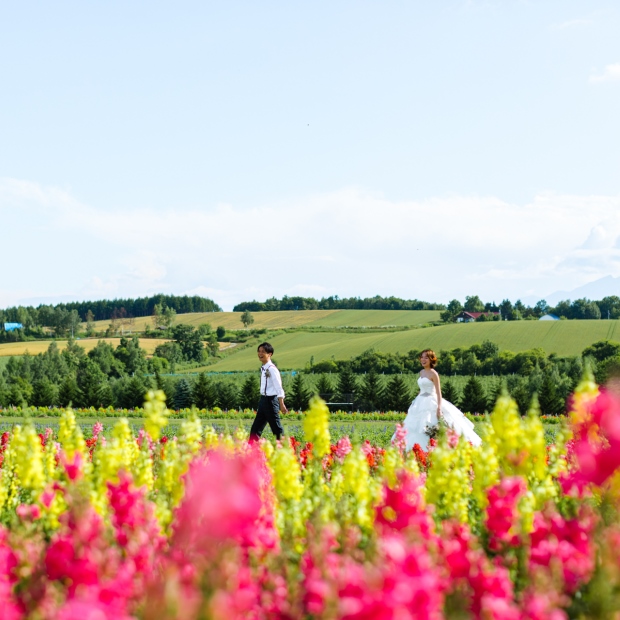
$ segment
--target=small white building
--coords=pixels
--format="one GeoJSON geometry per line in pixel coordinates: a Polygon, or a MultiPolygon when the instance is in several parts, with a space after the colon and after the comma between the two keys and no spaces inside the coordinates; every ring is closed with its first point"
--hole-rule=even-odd
{"type": "Polygon", "coordinates": [[[555,321],[560,320],[558,316],[551,314],[546,314],[539,318],[540,321],[555,321]]]}

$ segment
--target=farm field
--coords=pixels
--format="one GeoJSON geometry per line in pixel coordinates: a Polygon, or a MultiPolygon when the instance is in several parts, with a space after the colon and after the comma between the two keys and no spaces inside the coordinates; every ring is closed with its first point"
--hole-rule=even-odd
{"type": "MultiPolygon", "coordinates": [[[[342,327],[344,326],[373,327],[417,325],[439,320],[440,311],[364,310],[303,310],[297,311],[252,312],[254,319],[253,328],[262,328],[275,329],[308,326],[342,327]]],[[[176,323],[197,326],[208,322],[214,329],[218,326],[222,326],[228,329],[242,329],[241,312],[219,312],[217,313],[192,313],[177,315],[176,323]]],[[[133,327],[134,331],[142,332],[147,325],[152,326],[152,317],[137,317],[133,327]]],[[[109,324],[109,320],[95,322],[96,330],[105,330],[109,324]]]]}
{"type": "MultiPolygon", "coordinates": [[[[303,368],[314,356],[314,362],[332,358],[347,359],[371,348],[385,353],[406,352],[412,349],[432,348],[437,350],[468,347],[488,339],[494,342],[503,350],[518,352],[540,347],[548,353],[563,355],[579,355],[588,345],[600,340],[620,340],[620,321],[613,320],[578,321],[525,321],[452,324],[407,331],[386,333],[297,333],[281,334],[270,339],[276,351],[274,358],[281,368],[303,368]]],[[[252,346],[231,355],[216,364],[209,366],[207,371],[243,371],[256,369],[256,354],[252,346]]]]}
{"type": "MultiPolygon", "coordinates": [[[[2,357],[19,356],[23,355],[27,352],[32,355],[34,355],[45,352],[48,348],[52,341],[41,340],[33,341],[0,344],[0,360],[2,357]]],[[[90,338],[75,341],[88,352],[96,346],[99,340],[103,340],[115,347],[120,343],[120,338],[90,338]]],[[[156,347],[169,341],[165,339],[154,339],[146,338],[140,340],[140,346],[147,351],[148,355],[153,354],[156,347]]],[[[56,342],[60,350],[66,349],[67,341],[59,341],[56,342]]],[[[0,362],[0,368],[3,368],[2,361],[0,362]]]]}

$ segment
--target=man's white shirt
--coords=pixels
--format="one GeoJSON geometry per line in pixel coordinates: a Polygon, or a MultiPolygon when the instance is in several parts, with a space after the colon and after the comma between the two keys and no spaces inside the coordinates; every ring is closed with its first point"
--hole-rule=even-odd
{"type": "Polygon", "coordinates": [[[261,367],[261,387],[260,391],[261,395],[274,396],[281,398],[285,397],[280,373],[276,366],[271,362],[269,362],[261,367]]]}

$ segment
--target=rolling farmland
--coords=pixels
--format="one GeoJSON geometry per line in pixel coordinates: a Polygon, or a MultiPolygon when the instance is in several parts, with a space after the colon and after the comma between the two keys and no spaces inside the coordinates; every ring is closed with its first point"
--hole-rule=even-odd
{"type": "MultiPolygon", "coordinates": [[[[36,341],[21,342],[0,344],[0,357],[21,356],[27,352],[32,355],[46,352],[52,341],[42,340],[36,341]]],[[[89,338],[76,341],[87,352],[94,349],[100,339],[115,347],[120,343],[120,338],[89,338]]],[[[147,351],[148,355],[152,354],[157,346],[169,341],[164,339],[155,339],[145,338],[140,340],[140,346],[147,351]]],[[[55,341],[61,351],[67,347],[67,341],[55,341]]]]}
{"type": "MultiPolygon", "coordinates": [[[[584,320],[580,321],[525,321],[452,324],[400,332],[359,334],[355,333],[309,333],[299,332],[278,335],[270,339],[276,351],[274,358],[282,368],[302,368],[313,355],[315,363],[329,358],[347,359],[371,348],[385,353],[406,352],[412,349],[432,348],[437,350],[468,347],[488,339],[496,343],[501,349],[517,352],[539,347],[550,353],[561,355],[575,355],[597,340],[620,340],[620,321],[584,320]]],[[[254,348],[250,347],[233,354],[214,365],[208,367],[210,371],[252,370],[257,364],[254,348]]]]}
{"type": "MultiPolygon", "coordinates": [[[[299,311],[288,311],[258,312],[252,313],[254,320],[252,328],[266,328],[270,329],[291,328],[304,326],[321,327],[341,327],[345,326],[360,327],[415,326],[430,322],[439,320],[440,311],[366,310],[301,310],[299,311]]],[[[177,315],[176,323],[197,326],[208,322],[214,329],[218,326],[222,326],[229,330],[243,329],[240,312],[219,312],[217,313],[191,313],[177,315]]],[[[133,331],[143,332],[147,325],[152,326],[152,317],[140,317],[135,319],[133,331]]],[[[94,324],[97,330],[105,330],[111,321],[98,321],[94,324]]]]}

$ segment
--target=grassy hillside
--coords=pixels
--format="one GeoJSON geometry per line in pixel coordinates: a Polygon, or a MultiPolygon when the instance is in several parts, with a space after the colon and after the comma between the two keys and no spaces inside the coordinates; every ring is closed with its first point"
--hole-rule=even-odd
{"type": "MultiPolygon", "coordinates": [[[[24,355],[27,351],[32,355],[45,352],[52,341],[38,340],[36,341],[10,343],[0,344],[0,359],[4,357],[17,356],[24,355]]],[[[88,352],[94,348],[99,340],[103,340],[115,347],[119,344],[120,338],[94,338],[90,339],[79,339],[78,344],[88,352]]],[[[154,339],[146,338],[140,340],[140,346],[147,351],[148,354],[152,354],[157,346],[168,341],[163,339],[154,339]]],[[[60,351],[67,347],[67,341],[56,341],[60,351]]]]}
{"type": "MultiPolygon", "coordinates": [[[[360,334],[352,333],[291,333],[273,337],[271,341],[276,351],[275,359],[282,368],[302,368],[313,355],[316,362],[333,357],[337,359],[348,359],[370,348],[384,352],[405,352],[412,349],[431,348],[438,350],[470,346],[488,339],[498,344],[501,349],[517,352],[540,347],[548,353],[556,353],[560,355],[575,355],[597,340],[620,340],[620,321],[593,320],[589,321],[525,321],[453,324],[401,332],[360,334]]],[[[252,347],[233,354],[214,365],[208,367],[210,371],[250,370],[256,367],[256,354],[252,347]]]]}
{"type": "MultiPolygon", "coordinates": [[[[354,326],[364,326],[369,327],[419,325],[429,322],[439,320],[440,311],[338,310],[303,310],[297,311],[252,312],[255,321],[252,327],[273,329],[306,326],[322,326],[331,327],[354,326]]],[[[242,329],[241,312],[219,312],[217,313],[193,313],[177,315],[176,323],[188,324],[195,326],[208,322],[214,328],[221,325],[227,329],[242,329]]],[[[152,326],[152,317],[141,317],[136,319],[132,330],[142,332],[147,325],[152,326]]],[[[109,321],[97,321],[96,330],[104,330],[109,326],[109,321]]]]}

